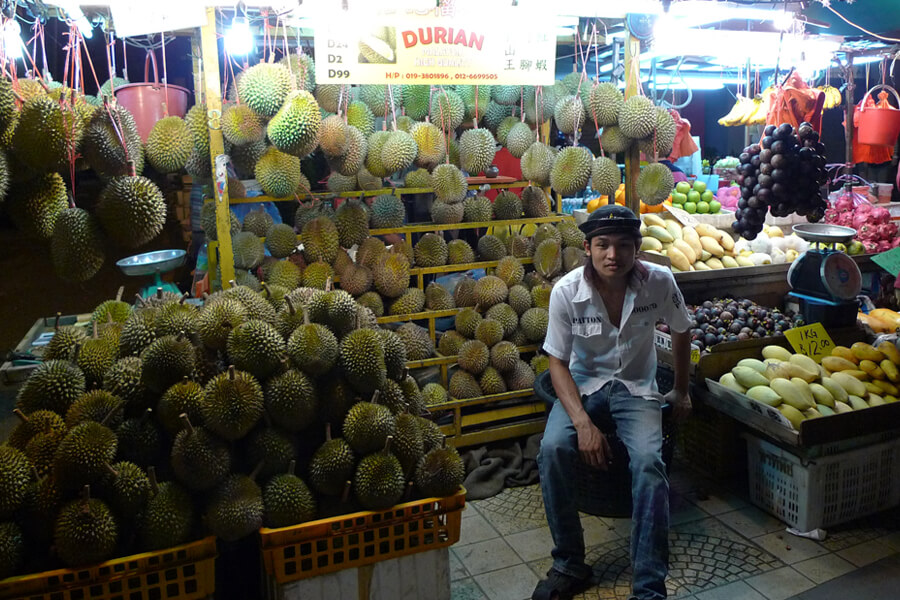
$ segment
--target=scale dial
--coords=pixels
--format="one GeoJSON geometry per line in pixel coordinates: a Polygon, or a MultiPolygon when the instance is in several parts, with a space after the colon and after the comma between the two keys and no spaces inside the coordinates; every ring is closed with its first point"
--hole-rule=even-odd
{"type": "Polygon", "coordinates": [[[826,291],[835,298],[846,301],[855,299],[861,290],[862,284],[861,272],[855,261],[845,254],[840,252],[826,254],[820,265],[820,276],[826,291]]]}

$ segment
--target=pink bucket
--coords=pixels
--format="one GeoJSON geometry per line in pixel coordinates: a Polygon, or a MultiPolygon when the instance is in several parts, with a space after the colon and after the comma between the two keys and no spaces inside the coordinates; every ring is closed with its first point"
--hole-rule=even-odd
{"type": "Polygon", "coordinates": [[[146,143],[149,134],[155,123],[166,116],[166,102],[168,107],[168,115],[182,117],[186,114],[190,91],[182,86],[160,84],[155,55],[152,51],[146,55],[144,83],[130,83],[115,88],[115,95],[118,102],[133,114],[140,137],[146,143]],[[149,66],[152,58],[154,77],[154,82],[149,82],[149,66]]]}

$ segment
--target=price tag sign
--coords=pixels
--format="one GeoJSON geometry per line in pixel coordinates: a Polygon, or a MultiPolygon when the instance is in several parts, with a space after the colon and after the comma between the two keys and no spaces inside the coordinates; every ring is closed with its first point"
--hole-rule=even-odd
{"type": "Polygon", "coordinates": [[[674,216],[682,225],[693,227],[698,226],[699,221],[688,212],[672,205],[664,204],[664,209],[674,216]]]}
{"type": "Polygon", "coordinates": [[[693,348],[692,346],[690,357],[690,361],[695,364],[699,363],[701,354],[700,350],[697,348],[693,348]]]}
{"type": "Polygon", "coordinates": [[[817,362],[821,362],[822,358],[830,356],[835,344],[825,330],[821,323],[814,323],[809,325],[786,330],[785,336],[796,352],[803,354],[813,359],[817,362]]]}
{"type": "Polygon", "coordinates": [[[654,340],[656,346],[664,350],[671,351],[672,349],[672,340],[670,335],[666,333],[656,330],[654,340]]]}

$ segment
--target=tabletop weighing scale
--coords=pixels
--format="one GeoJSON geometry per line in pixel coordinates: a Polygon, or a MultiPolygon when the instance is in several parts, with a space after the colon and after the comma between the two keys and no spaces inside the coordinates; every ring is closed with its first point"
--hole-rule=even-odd
{"type": "Polygon", "coordinates": [[[186,259],[186,251],[181,249],[154,251],[132,256],[118,260],[116,264],[127,276],[141,276],[154,275],[154,282],[142,288],[139,295],[144,299],[156,294],[159,289],[181,295],[181,291],[174,284],[162,281],[161,274],[171,271],[183,265],[186,259]]]}
{"type": "Polygon", "coordinates": [[[828,244],[831,248],[818,248],[812,246],[792,263],[787,275],[788,282],[792,289],[788,295],[798,300],[801,314],[806,323],[820,322],[825,326],[840,327],[851,326],[855,323],[858,310],[857,297],[862,289],[862,274],[856,262],[844,252],[835,249],[835,244],[851,242],[856,233],[855,229],[836,225],[820,223],[807,223],[793,226],[793,232],[810,243],[828,244]]]}

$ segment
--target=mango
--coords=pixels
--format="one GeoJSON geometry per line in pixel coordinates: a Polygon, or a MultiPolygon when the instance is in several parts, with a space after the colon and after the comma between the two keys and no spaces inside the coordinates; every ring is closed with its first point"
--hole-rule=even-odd
{"type": "Polygon", "coordinates": [[[843,346],[836,346],[832,349],[831,356],[842,358],[851,362],[855,364],[859,364],[859,359],[855,356],[850,348],[843,346]]]}
{"type": "Polygon", "coordinates": [[[782,414],[791,424],[794,429],[799,431],[800,425],[805,418],[804,414],[799,410],[787,404],[783,404],[777,407],[782,414]]]}
{"type": "Polygon", "coordinates": [[[856,357],[861,361],[866,359],[874,362],[879,363],[886,358],[884,354],[867,343],[861,342],[856,342],[851,346],[851,350],[856,357]]]}
{"type": "Polygon", "coordinates": [[[712,254],[707,251],[701,247],[700,258],[700,260],[704,262],[712,258],[712,254]]]}
{"type": "MultiPolygon", "coordinates": [[[[812,399],[808,400],[803,391],[793,381],[781,378],[777,378],[769,382],[769,386],[782,398],[785,403],[799,410],[804,410],[813,406],[812,399]]],[[[809,392],[810,396],[811,399],[811,392],[809,392]]]]}
{"type": "Polygon", "coordinates": [[[755,386],[747,390],[746,395],[754,400],[761,402],[770,406],[777,407],[784,401],[780,395],[768,386],[760,385],[759,386],[755,386]]]}
{"type": "Polygon", "coordinates": [[[681,225],[676,221],[672,219],[668,219],[665,223],[666,230],[670,233],[675,240],[682,240],[683,235],[681,225]]]}
{"type": "Polygon", "coordinates": [[[850,370],[856,370],[858,365],[844,358],[836,356],[828,356],[822,358],[822,366],[830,372],[836,372],[850,370]]]}
{"type": "Polygon", "coordinates": [[[713,257],[704,262],[713,270],[724,269],[725,267],[723,263],[720,259],[713,257]]]}
{"type": "Polygon", "coordinates": [[[700,237],[706,236],[711,237],[717,239],[719,235],[719,230],[712,226],[706,223],[701,223],[693,227],[700,237]]]}
{"type": "Polygon", "coordinates": [[[864,371],[871,377],[875,379],[886,379],[887,377],[885,373],[877,363],[867,359],[860,360],[859,368],[864,371]]]}
{"type": "Polygon", "coordinates": [[[656,214],[648,213],[641,216],[644,224],[648,227],[651,226],[659,226],[666,229],[666,219],[661,218],[656,214]]]}
{"type": "Polygon", "coordinates": [[[674,242],[675,238],[671,234],[665,227],[661,227],[657,225],[647,226],[647,234],[655,238],[664,243],[670,242],[674,242]]]}
{"type": "Polygon", "coordinates": [[[712,268],[704,262],[699,260],[692,264],[694,270],[701,271],[708,271],[712,270],[712,268]]]}
{"type": "Polygon", "coordinates": [[[762,355],[765,358],[771,358],[783,361],[790,361],[792,353],[782,346],[772,345],[768,345],[763,348],[762,355]]]}
{"type": "Polygon", "coordinates": [[[816,383],[810,383],[809,387],[817,404],[832,407],[834,406],[835,400],[832,394],[822,384],[816,383]]]}
{"type": "MultiPolygon", "coordinates": [[[[866,389],[863,382],[844,371],[833,373],[830,377],[831,380],[845,390],[848,395],[862,396],[866,394],[866,389]]],[[[835,395],[836,400],[838,400],[837,396],[835,395]]]]}
{"type": "Polygon", "coordinates": [[[881,380],[877,380],[872,383],[881,390],[877,393],[883,394],[896,395],[900,394],[900,389],[892,383],[888,381],[881,380]]]}
{"type": "Polygon", "coordinates": [[[869,405],[860,397],[856,395],[849,395],[849,401],[850,405],[853,410],[861,410],[869,407],[869,405]]]}
{"type": "Polygon", "coordinates": [[[722,375],[719,380],[720,384],[728,388],[743,394],[747,391],[747,388],[739,384],[736,380],[733,374],[729,372],[722,375]]]}
{"type": "Polygon", "coordinates": [[[750,367],[759,372],[762,373],[766,370],[766,366],[763,362],[753,358],[747,358],[740,360],[737,364],[737,366],[746,366],[750,367]]]}
{"type": "Polygon", "coordinates": [[[899,400],[896,396],[892,395],[886,395],[885,394],[884,399],[886,403],[893,403],[898,401],[899,400]]]}
{"type": "Polygon", "coordinates": [[[718,230],[719,235],[718,239],[720,244],[726,252],[733,250],[735,245],[735,241],[728,232],[718,230]]]}
{"type": "Polygon", "coordinates": [[[879,395],[870,393],[867,398],[867,402],[870,407],[875,406],[880,406],[886,404],[886,401],[879,395]]]}
{"type": "Polygon", "coordinates": [[[835,412],[838,414],[852,412],[853,408],[848,404],[844,402],[838,401],[835,406],[835,412]]]}
{"type": "Polygon", "coordinates": [[[661,251],[663,248],[663,244],[656,238],[647,236],[642,238],[640,250],[645,251],[661,251]]]}
{"type": "Polygon", "coordinates": [[[842,372],[862,381],[869,381],[869,375],[865,371],[859,370],[847,370],[842,372]]]}
{"type": "Polygon", "coordinates": [[[835,410],[831,407],[821,404],[819,404],[815,407],[822,416],[831,416],[836,414],[835,410]]]}
{"type": "MultiPolygon", "coordinates": [[[[900,383],[900,370],[898,370],[897,366],[891,359],[887,358],[880,362],[880,367],[884,372],[888,380],[895,383],[900,383]]],[[[892,347],[893,347],[893,344],[887,343],[892,347]]]]}
{"type": "Polygon", "coordinates": [[[804,416],[808,419],[820,418],[824,415],[820,412],[814,407],[803,411],[804,416]]]}
{"type": "Polygon", "coordinates": [[[846,402],[848,397],[848,393],[841,385],[834,381],[832,377],[826,377],[821,380],[821,385],[831,394],[834,399],[835,403],[840,402],[846,402]]]}
{"type": "Polygon", "coordinates": [[[725,254],[724,250],[717,240],[708,236],[701,236],[700,241],[702,248],[711,254],[716,257],[721,257],[725,254]]]}
{"type": "Polygon", "coordinates": [[[880,395],[883,391],[878,386],[871,382],[863,382],[866,388],[867,394],[876,394],[880,395]]]}
{"type": "Polygon", "coordinates": [[[748,389],[758,385],[768,385],[769,383],[768,379],[754,369],[746,366],[736,366],[731,371],[738,383],[748,389]]]}
{"type": "Polygon", "coordinates": [[[739,266],[735,258],[726,255],[721,258],[721,260],[725,268],[734,268],[739,266]]]}
{"type": "Polygon", "coordinates": [[[892,342],[885,340],[880,343],[877,347],[877,350],[883,353],[886,357],[888,359],[896,365],[900,365],[900,350],[897,349],[896,345],[892,342]]]}
{"type": "Polygon", "coordinates": [[[739,266],[744,267],[755,266],[754,262],[745,256],[739,256],[735,258],[739,266]]]}
{"type": "Polygon", "coordinates": [[[690,270],[691,263],[683,253],[675,247],[673,246],[666,251],[666,256],[671,260],[672,265],[684,271],[690,270]]]}
{"type": "Polygon", "coordinates": [[[690,245],[681,239],[676,239],[673,243],[673,247],[674,247],[681,251],[691,263],[696,262],[698,258],[697,254],[690,245]]]}
{"type": "Polygon", "coordinates": [[[795,385],[796,385],[803,395],[806,400],[810,405],[814,405],[816,403],[808,382],[801,378],[797,377],[793,377],[789,380],[795,385]]]}

